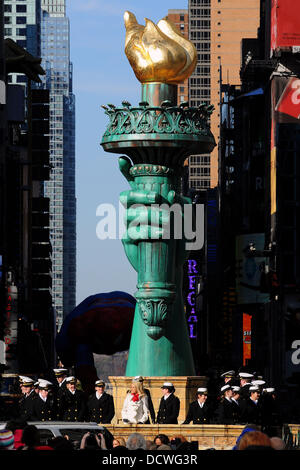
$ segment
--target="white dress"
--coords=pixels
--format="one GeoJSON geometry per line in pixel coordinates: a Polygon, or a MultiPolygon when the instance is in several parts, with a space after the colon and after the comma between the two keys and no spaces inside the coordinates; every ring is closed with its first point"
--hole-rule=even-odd
{"type": "Polygon", "coordinates": [[[146,395],[140,397],[138,401],[135,402],[132,400],[133,396],[129,391],[126,396],[123,406],[122,411],[122,418],[127,420],[131,423],[137,424],[138,422],[145,423],[148,419],[149,408],[148,407],[148,399],[146,395]]]}

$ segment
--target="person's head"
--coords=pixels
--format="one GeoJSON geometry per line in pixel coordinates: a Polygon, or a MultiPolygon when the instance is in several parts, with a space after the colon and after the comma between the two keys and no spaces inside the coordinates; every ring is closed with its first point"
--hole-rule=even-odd
{"type": "Polygon", "coordinates": [[[99,393],[99,394],[103,394],[105,387],[105,382],[102,380],[97,380],[95,383],[95,391],[99,393]]]}
{"type": "Polygon", "coordinates": [[[204,403],[207,399],[208,391],[207,393],[207,388],[203,387],[199,387],[201,388],[198,388],[196,393],[197,399],[200,403],[204,403]]]}
{"type": "Polygon", "coordinates": [[[73,376],[69,377],[67,377],[66,380],[66,386],[69,391],[73,392],[77,389],[76,388],[77,379],[73,376]]]}
{"type": "Polygon", "coordinates": [[[170,382],[164,382],[164,383],[161,388],[163,396],[165,396],[175,392],[175,390],[174,385],[170,382]]]}
{"type": "Polygon", "coordinates": [[[131,393],[138,393],[141,397],[144,393],[143,384],[141,382],[137,381],[132,381],[130,389],[131,391],[131,393]]]}
{"type": "Polygon", "coordinates": [[[252,374],[245,372],[240,372],[239,375],[240,381],[240,385],[243,386],[249,383],[250,383],[253,378],[253,374],[252,374]]]}
{"type": "Polygon", "coordinates": [[[143,435],[138,433],[133,433],[128,437],[126,445],[127,449],[131,450],[135,450],[140,449],[146,450],[146,441],[143,435]]]}
{"type": "Polygon", "coordinates": [[[170,446],[166,444],[162,444],[156,448],[158,449],[156,450],[172,450],[171,446],[170,446]]]}
{"type": "Polygon", "coordinates": [[[56,379],[59,384],[63,382],[67,375],[67,369],[63,368],[59,368],[57,369],[53,369],[56,379]]]}
{"type": "Polygon", "coordinates": [[[233,370],[231,370],[226,372],[222,374],[221,373],[221,377],[225,380],[224,381],[225,384],[232,380],[233,379],[235,375],[235,371],[233,370]]]}
{"type": "Polygon", "coordinates": [[[63,451],[74,450],[73,446],[70,440],[68,440],[64,437],[62,436],[58,436],[54,438],[49,440],[47,445],[57,451],[63,451]]]}
{"type": "Polygon", "coordinates": [[[238,446],[238,450],[244,450],[251,446],[271,447],[271,441],[269,437],[264,433],[260,431],[251,431],[244,434],[239,442],[238,446]]]}
{"type": "Polygon", "coordinates": [[[124,438],[123,437],[119,437],[114,439],[112,444],[113,448],[121,446],[126,447],[126,442],[124,438]]]}
{"type": "Polygon", "coordinates": [[[96,438],[94,433],[89,433],[89,434],[86,438],[85,445],[85,449],[90,450],[94,450],[99,449],[99,446],[96,438]]]}
{"type": "Polygon", "coordinates": [[[29,447],[33,447],[38,445],[40,444],[40,440],[39,431],[37,427],[33,425],[29,425],[24,428],[22,435],[22,441],[25,445],[29,447]]]}
{"type": "Polygon", "coordinates": [[[259,398],[261,394],[261,392],[258,386],[252,386],[250,387],[249,388],[250,396],[251,400],[257,401],[259,398]]]}
{"type": "Polygon", "coordinates": [[[51,387],[52,383],[46,380],[42,379],[39,380],[39,385],[38,387],[39,391],[39,395],[43,398],[47,398],[51,387]]]}
{"type": "Polygon", "coordinates": [[[169,440],[168,436],[167,436],[163,434],[161,434],[157,435],[154,439],[154,444],[156,444],[158,446],[162,444],[169,444],[170,441],[169,440]]]}
{"type": "Polygon", "coordinates": [[[26,395],[30,393],[33,388],[34,382],[34,380],[26,376],[19,376],[20,386],[22,394],[24,394],[26,395]]]}
{"type": "Polygon", "coordinates": [[[233,386],[232,389],[233,395],[232,395],[235,400],[238,400],[240,396],[240,387],[238,386],[233,386]]]}
{"type": "Polygon", "coordinates": [[[229,399],[231,398],[233,394],[232,389],[229,385],[226,385],[221,388],[221,393],[224,398],[229,398],[229,399]]]}
{"type": "Polygon", "coordinates": [[[1,429],[0,432],[0,450],[13,450],[14,446],[14,436],[12,431],[7,429],[1,429]]]}
{"type": "Polygon", "coordinates": [[[270,438],[271,443],[271,447],[275,450],[285,450],[286,446],[285,442],[280,438],[276,436],[274,436],[270,438]]]}
{"type": "Polygon", "coordinates": [[[8,430],[12,431],[13,433],[18,429],[23,429],[27,426],[27,422],[21,419],[22,418],[17,418],[7,422],[5,428],[8,430]]]}

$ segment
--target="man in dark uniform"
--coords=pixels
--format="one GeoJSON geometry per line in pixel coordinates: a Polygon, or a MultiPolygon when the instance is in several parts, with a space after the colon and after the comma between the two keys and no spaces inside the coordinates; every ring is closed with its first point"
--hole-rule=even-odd
{"type": "Polygon", "coordinates": [[[165,382],[161,388],[163,395],[161,399],[157,417],[157,424],[178,424],[178,418],[180,407],[180,402],[179,398],[174,395],[175,390],[174,385],[170,382],[165,382]]]}
{"type": "Polygon", "coordinates": [[[234,411],[233,412],[233,416],[234,424],[237,424],[241,422],[240,420],[241,412],[241,408],[240,391],[240,387],[238,386],[233,386],[232,389],[233,393],[232,398],[231,398],[234,411]]]}
{"type": "MultiPolygon", "coordinates": [[[[144,391],[148,399],[148,406],[151,419],[153,425],[155,422],[155,413],[153,404],[150,392],[150,390],[143,387],[144,391]]],[[[133,380],[134,381],[138,381],[142,383],[143,386],[144,378],[141,376],[135,376],[133,380]]],[[[145,424],[150,424],[150,420],[148,419],[145,424]]]]}
{"type": "Polygon", "coordinates": [[[234,418],[233,416],[234,412],[234,408],[232,402],[232,397],[233,393],[232,388],[228,383],[221,388],[221,400],[216,411],[216,419],[218,424],[234,424],[234,418]]]}
{"type": "Polygon", "coordinates": [[[196,400],[190,403],[188,412],[185,421],[181,424],[189,424],[192,420],[193,424],[210,424],[213,415],[213,411],[211,407],[207,402],[208,393],[206,388],[198,388],[196,394],[196,400]]]}
{"type": "Polygon", "coordinates": [[[36,397],[34,390],[34,382],[31,378],[23,376],[19,376],[22,381],[21,384],[21,388],[23,395],[19,402],[19,416],[22,420],[27,421],[32,420],[33,412],[33,402],[36,397]]]}
{"type": "Polygon", "coordinates": [[[240,396],[242,400],[245,400],[249,398],[249,388],[251,385],[251,380],[253,379],[254,375],[247,372],[241,372],[239,373],[240,381],[240,396]]]}
{"type": "Polygon", "coordinates": [[[104,391],[105,387],[105,382],[101,380],[95,381],[95,393],[89,397],[87,404],[87,420],[91,422],[95,422],[99,424],[109,424],[113,418],[115,413],[113,397],[109,394],[104,391]]]}
{"type": "Polygon", "coordinates": [[[49,392],[53,384],[47,380],[39,379],[39,393],[36,397],[33,402],[33,421],[51,421],[55,419],[54,408],[54,402],[53,397],[49,396],[49,392]]]}
{"type": "Polygon", "coordinates": [[[67,389],[66,385],[67,369],[63,368],[55,368],[57,369],[53,369],[56,379],[56,387],[54,392],[55,394],[56,419],[60,420],[62,417],[61,398],[63,394],[67,389]]]}
{"type": "Polygon", "coordinates": [[[252,423],[260,426],[262,419],[262,410],[260,396],[261,395],[259,387],[256,385],[251,385],[249,388],[249,392],[250,396],[243,401],[241,411],[241,419],[242,423],[252,423]]]}
{"type": "Polygon", "coordinates": [[[62,421],[84,421],[86,414],[86,401],[84,393],[82,390],[77,390],[76,387],[77,380],[74,376],[66,377],[66,384],[67,390],[61,394],[60,401],[60,412],[62,416],[62,421]]]}

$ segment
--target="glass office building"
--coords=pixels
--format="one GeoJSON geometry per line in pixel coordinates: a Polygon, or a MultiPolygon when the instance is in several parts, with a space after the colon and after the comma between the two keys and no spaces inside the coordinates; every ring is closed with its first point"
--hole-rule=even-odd
{"type": "Polygon", "coordinates": [[[75,99],[72,89],[72,64],[70,60],[70,31],[69,20],[66,16],[65,0],[42,0],[41,37],[41,45],[42,65],[46,72],[44,86],[50,90],[50,162],[51,168],[50,179],[45,185],[45,196],[50,197],[50,237],[52,245],[52,266],[53,274],[52,289],[53,301],[57,316],[57,324],[59,329],[64,317],[75,307],[76,287],[76,209],[75,186],[75,99]]]}

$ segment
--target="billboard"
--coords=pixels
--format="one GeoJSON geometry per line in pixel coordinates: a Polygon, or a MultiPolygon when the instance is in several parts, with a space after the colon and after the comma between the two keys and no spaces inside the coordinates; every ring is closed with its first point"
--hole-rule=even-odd
{"type": "Polygon", "coordinates": [[[243,313],[243,366],[246,366],[247,364],[251,359],[251,322],[252,318],[251,314],[243,313]]]}
{"type": "Polygon", "coordinates": [[[292,52],[300,52],[300,5],[298,1],[292,0],[272,0],[271,5],[271,47],[270,56],[278,55],[282,50],[288,50],[292,52]]]}
{"type": "Polygon", "coordinates": [[[274,76],[272,80],[271,87],[271,151],[270,172],[271,200],[271,240],[272,242],[275,235],[276,216],[275,216],[277,209],[277,188],[276,174],[277,162],[277,151],[276,146],[277,138],[278,124],[289,123],[299,124],[300,112],[300,79],[297,77],[274,76]]]}

